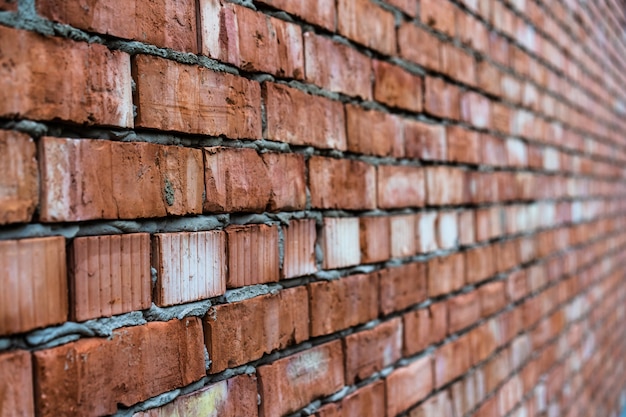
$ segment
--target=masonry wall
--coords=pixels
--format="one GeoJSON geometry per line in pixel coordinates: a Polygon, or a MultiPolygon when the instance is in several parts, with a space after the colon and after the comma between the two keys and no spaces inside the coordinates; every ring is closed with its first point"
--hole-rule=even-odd
{"type": "Polygon", "coordinates": [[[344,417],[615,416],[626,400],[626,137],[626,13],[618,0],[300,0],[219,1],[215,0],[0,0],[0,416],[291,416],[344,417]]]}

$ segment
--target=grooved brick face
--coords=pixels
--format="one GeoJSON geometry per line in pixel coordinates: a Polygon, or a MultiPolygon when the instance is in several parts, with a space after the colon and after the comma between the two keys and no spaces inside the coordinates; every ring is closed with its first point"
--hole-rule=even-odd
{"type": "Polygon", "coordinates": [[[133,127],[133,116],[130,65],[129,55],[119,51],[110,51],[104,45],[74,42],[57,38],[49,38],[30,32],[4,27],[0,28],[0,47],[2,54],[0,61],[0,116],[12,118],[17,117],[39,120],[59,120],[80,124],[95,124],[122,127],[133,127]]]}
{"type": "Polygon", "coordinates": [[[315,247],[317,234],[315,220],[313,219],[304,219],[302,220],[291,220],[287,226],[283,227],[284,245],[283,244],[284,252],[282,273],[281,278],[291,278],[303,275],[314,273],[317,269],[315,254],[315,247]]]}
{"type": "Polygon", "coordinates": [[[13,131],[0,130],[0,225],[13,223],[30,221],[38,201],[39,181],[36,156],[36,148],[33,140],[26,135],[13,131]]]}
{"type": "Polygon", "coordinates": [[[100,219],[127,219],[201,213],[203,193],[202,166],[202,154],[200,150],[171,146],[165,146],[148,143],[125,143],[102,140],[68,139],[46,137],[41,139],[39,152],[42,180],[42,198],[40,214],[42,221],[49,222],[100,219]]]}
{"type": "Polygon", "coordinates": [[[26,351],[18,350],[0,354],[0,373],[3,377],[0,381],[0,416],[35,416],[35,411],[33,401],[33,382],[32,377],[31,354],[26,351]]]}
{"type": "Polygon", "coordinates": [[[228,277],[226,282],[227,288],[235,288],[244,286],[264,283],[275,282],[279,280],[279,271],[278,226],[259,225],[229,226],[226,230],[228,241],[228,277]]]}
{"type": "Polygon", "coordinates": [[[360,263],[360,241],[359,218],[324,218],[321,244],[323,253],[323,268],[328,269],[346,267],[356,265],[360,263]]]}
{"type": "Polygon", "coordinates": [[[129,406],[175,388],[188,385],[205,375],[203,339],[201,324],[199,318],[187,318],[182,320],[150,323],[140,326],[119,329],[114,331],[110,339],[89,338],[34,353],[35,397],[36,408],[41,416],[95,416],[113,414],[119,405],[129,406]]]}

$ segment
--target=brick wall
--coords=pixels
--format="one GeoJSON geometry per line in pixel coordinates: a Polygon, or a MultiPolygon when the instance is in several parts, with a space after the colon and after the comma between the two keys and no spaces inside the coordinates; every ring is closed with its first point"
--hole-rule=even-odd
{"type": "Polygon", "coordinates": [[[0,416],[196,416],[439,417],[616,416],[626,399],[626,138],[626,14],[619,0],[232,0],[134,0],[118,1],[0,0],[0,416]]]}

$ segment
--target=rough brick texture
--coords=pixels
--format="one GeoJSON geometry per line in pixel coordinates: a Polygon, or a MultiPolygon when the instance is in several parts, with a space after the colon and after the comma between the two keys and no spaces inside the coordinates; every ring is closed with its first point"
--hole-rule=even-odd
{"type": "Polygon", "coordinates": [[[626,130],[626,14],[619,0],[144,0],[114,1],[0,0],[0,416],[267,417],[617,417],[626,406],[626,130]]]}

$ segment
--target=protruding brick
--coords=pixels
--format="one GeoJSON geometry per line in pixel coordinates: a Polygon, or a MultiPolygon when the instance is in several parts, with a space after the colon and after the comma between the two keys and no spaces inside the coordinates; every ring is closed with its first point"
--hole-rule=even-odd
{"type": "Polygon", "coordinates": [[[103,317],[149,308],[151,304],[150,237],[148,233],[138,233],[136,234],[93,236],[75,238],[72,243],[69,266],[70,270],[71,318],[75,321],[83,321],[94,318],[103,317]]]}
{"type": "Polygon", "coordinates": [[[310,274],[316,272],[317,268],[315,256],[316,230],[315,219],[303,219],[301,220],[291,220],[288,225],[283,227],[284,245],[284,257],[281,278],[290,278],[310,274]]]}
{"type": "Polygon", "coordinates": [[[25,134],[13,131],[0,130],[0,225],[21,222],[30,222],[38,202],[39,181],[36,156],[36,148],[33,140],[25,134]]]}
{"type": "Polygon", "coordinates": [[[200,66],[185,65],[173,61],[146,55],[139,55],[134,58],[134,71],[136,86],[137,126],[162,130],[218,136],[223,135],[233,139],[244,138],[256,139],[261,137],[261,86],[256,82],[224,72],[216,72],[200,66]]]}
{"type": "Polygon", "coordinates": [[[122,8],[116,3],[96,2],[86,4],[78,2],[67,2],[59,3],[54,0],[40,0],[36,3],[39,14],[51,20],[79,28],[89,32],[94,32],[126,39],[134,40],[180,51],[198,53],[196,29],[196,8],[193,0],[138,1],[134,0],[126,2],[122,8]]]}
{"type": "Polygon", "coordinates": [[[228,240],[228,276],[226,284],[228,288],[233,288],[264,283],[275,282],[279,280],[279,268],[278,227],[261,224],[256,225],[230,226],[226,229],[228,240]]]}
{"type": "Polygon", "coordinates": [[[386,379],[387,407],[387,416],[394,416],[406,410],[429,395],[432,391],[434,386],[432,356],[426,356],[406,366],[394,370],[386,379]]]}
{"type": "Polygon", "coordinates": [[[255,11],[249,8],[216,0],[200,0],[200,6],[202,53],[212,58],[230,63],[246,71],[266,72],[283,77],[302,79],[304,75],[303,48],[302,35],[300,26],[255,11]]]}
{"type": "Polygon", "coordinates": [[[176,416],[195,417],[232,417],[245,416],[258,417],[257,394],[257,379],[255,375],[243,374],[224,380],[188,394],[177,397],[173,402],[161,407],[136,413],[132,417],[172,417],[176,416]]]}
{"type": "Polygon", "coordinates": [[[360,234],[361,263],[370,263],[386,261],[391,258],[391,233],[390,218],[387,216],[367,216],[359,218],[360,234]]]}
{"type": "Polygon", "coordinates": [[[126,219],[158,217],[201,213],[204,182],[202,178],[202,152],[196,149],[159,145],[143,142],[131,143],[102,140],[46,138],[41,138],[39,153],[42,181],[42,198],[40,212],[41,220],[46,222],[67,221],[79,221],[95,219],[126,219]]]}
{"type": "Polygon", "coordinates": [[[416,112],[422,111],[422,78],[418,76],[414,75],[399,67],[382,61],[374,61],[373,65],[375,81],[374,84],[374,99],[390,106],[416,112]]]}
{"type": "Polygon", "coordinates": [[[153,244],[153,265],[157,272],[157,283],[155,287],[155,303],[160,306],[175,305],[213,297],[224,294],[226,287],[226,274],[227,270],[226,259],[226,234],[222,231],[204,231],[202,232],[160,233],[154,235],[153,244]]]}
{"type": "Polygon", "coordinates": [[[281,84],[269,83],[263,83],[263,92],[267,121],[267,127],[263,137],[268,139],[296,145],[312,146],[325,149],[347,150],[344,112],[342,103],[320,96],[315,96],[281,84]]]}
{"type": "Polygon", "coordinates": [[[443,295],[462,288],[465,283],[465,266],[463,252],[441,257],[431,259],[428,263],[428,291],[430,296],[436,296],[443,295]]]}
{"type": "Polygon", "coordinates": [[[406,257],[415,255],[418,251],[417,237],[416,234],[418,216],[413,214],[407,214],[405,215],[400,215],[390,216],[391,242],[391,256],[394,258],[406,257]]]}
{"type": "Polygon", "coordinates": [[[339,0],[337,3],[338,29],[339,33],[367,47],[378,51],[387,55],[393,55],[396,49],[395,26],[394,15],[390,12],[380,7],[369,0],[339,0]]]}
{"type": "Polygon", "coordinates": [[[446,160],[447,146],[445,130],[443,126],[408,120],[405,123],[404,137],[405,155],[409,158],[416,158],[429,161],[436,160],[446,160]]]}
{"type": "Polygon", "coordinates": [[[0,61],[0,117],[46,120],[56,119],[79,124],[96,124],[133,128],[132,92],[129,54],[119,51],[111,51],[104,46],[96,43],[76,42],[60,37],[44,37],[35,33],[2,26],[0,30],[0,47],[2,54],[0,61]]]}
{"type": "Polygon", "coordinates": [[[328,90],[362,98],[370,101],[372,97],[371,68],[371,59],[350,47],[336,42],[330,39],[317,35],[312,32],[306,32],[304,36],[305,54],[305,66],[306,80],[328,90]]]}
{"type": "Polygon", "coordinates": [[[285,415],[295,411],[317,398],[334,393],[344,385],[344,371],[341,341],[333,341],[276,361],[271,364],[262,366],[257,369],[260,380],[259,387],[262,400],[260,407],[260,416],[265,417],[285,415]]]}
{"type": "Polygon", "coordinates": [[[352,326],[370,321],[378,316],[378,283],[375,275],[358,274],[336,280],[320,282],[309,283],[309,300],[311,311],[311,336],[318,336],[332,333],[352,326]]]}
{"type": "Polygon", "coordinates": [[[345,342],[346,383],[351,384],[365,379],[377,372],[399,360],[402,355],[402,323],[400,318],[396,318],[381,324],[372,329],[352,334],[345,338],[345,342]]]}
{"type": "Polygon", "coordinates": [[[387,315],[393,312],[402,310],[410,306],[415,305],[423,301],[427,298],[427,278],[426,265],[423,263],[410,263],[401,266],[389,268],[382,270],[378,273],[380,282],[380,311],[383,315],[387,315]]]}
{"type": "Polygon", "coordinates": [[[13,351],[0,354],[0,373],[2,377],[0,380],[0,416],[7,417],[35,417],[35,411],[33,401],[33,387],[31,359],[31,355],[28,351],[13,351]]]}
{"type": "Polygon", "coordinates": [[[301,286],[284,290],[275,295],[269,294],[238,302],[215,306],[204,319],[205,339],[211,362],[210,373],[218,373],[228,368],[242,365],[257,359],[277,349],[283,349],[293,344],[299,343],[309,338],[309,312],[306,288],[301,286]]]}
{"type": "Polygon", "coordinates": [[[2,284],[3,288],[0,292],[0,335],[5,335],[22,332],[49,325],[61,323],[68,319],[68,297],[65,250],[65,240],[62,236],[30,239],[0,241],[0,271],[2,271],[2,284]]]}
{"type": "Polygon", "coordinates": [[[334,0],[319,0],[315,2],[294,2],[290,0],[260,0],[260,2],[285,11],[313,24],[320,26],[334,32],[336,25],[336,9],[334,0]]]}
{"type": "Polygon", "coordinates": [[[385,415],[385,388],[383,380],[380,380],[372,384],[367,385],[357,390],[343,398],[339,403],[329,403],[320,408],[314,417],[361,417],[369,415],[376,416],[381,416],[385,415]]]}
{"type": "Polygon", "coordinates": [[[408,312],[403,317],[403,336],[404,344],[403,355],[408,356],[418,353],[433,343],[438,343],[446,337],[448,325],[448,311],[446,302],[440,302],[431,305],[427,308],[408,312]]]}
{"type": "Polygon", "coordinates": [[[348,149],[353,152],[371,155],[384,156],[404,156],[404,151],[402,141],[403,136],[401,120],[394,115],[374,110],[369,110],[350,104],[346,104],[346,116],[348,149]]]}
{"type": "Polygon", "coordinates": [[[415,17],[417,9],[417,0],[386,0],[387,3],[399,9],[410,16],[415,17]]]}
{"type": "Polygon", "coordinates": [[[419,207],[423,206],[426,200],[425,179],[425,173],[423,168],[410,166],[378,165],[377,169],[378,207],[385,209],[396,208],[419,207]]]}
{"type": "Polygon", "coordinates": [[[374,166],[361,161],[313,156],[309,161],[309,184],[311,196],[311,203],[314,208],[357,210],[372,209],[376,207],[376,170],[374,166]]]}
{"type": "Polygon", "coordinates": [[[115,330],[110,338],[89,338],[34,353],[35,402],[38,414],[44,417],[61,415],[76,416],[96,416],[112,414],[117,411],[118,404],[127,407],[168,391],[191,384],[205,375],[204,349],[201,323],[198,318],[189,318],[182,320],[174,320],[167,322],[156,322],[115,330]]]}

